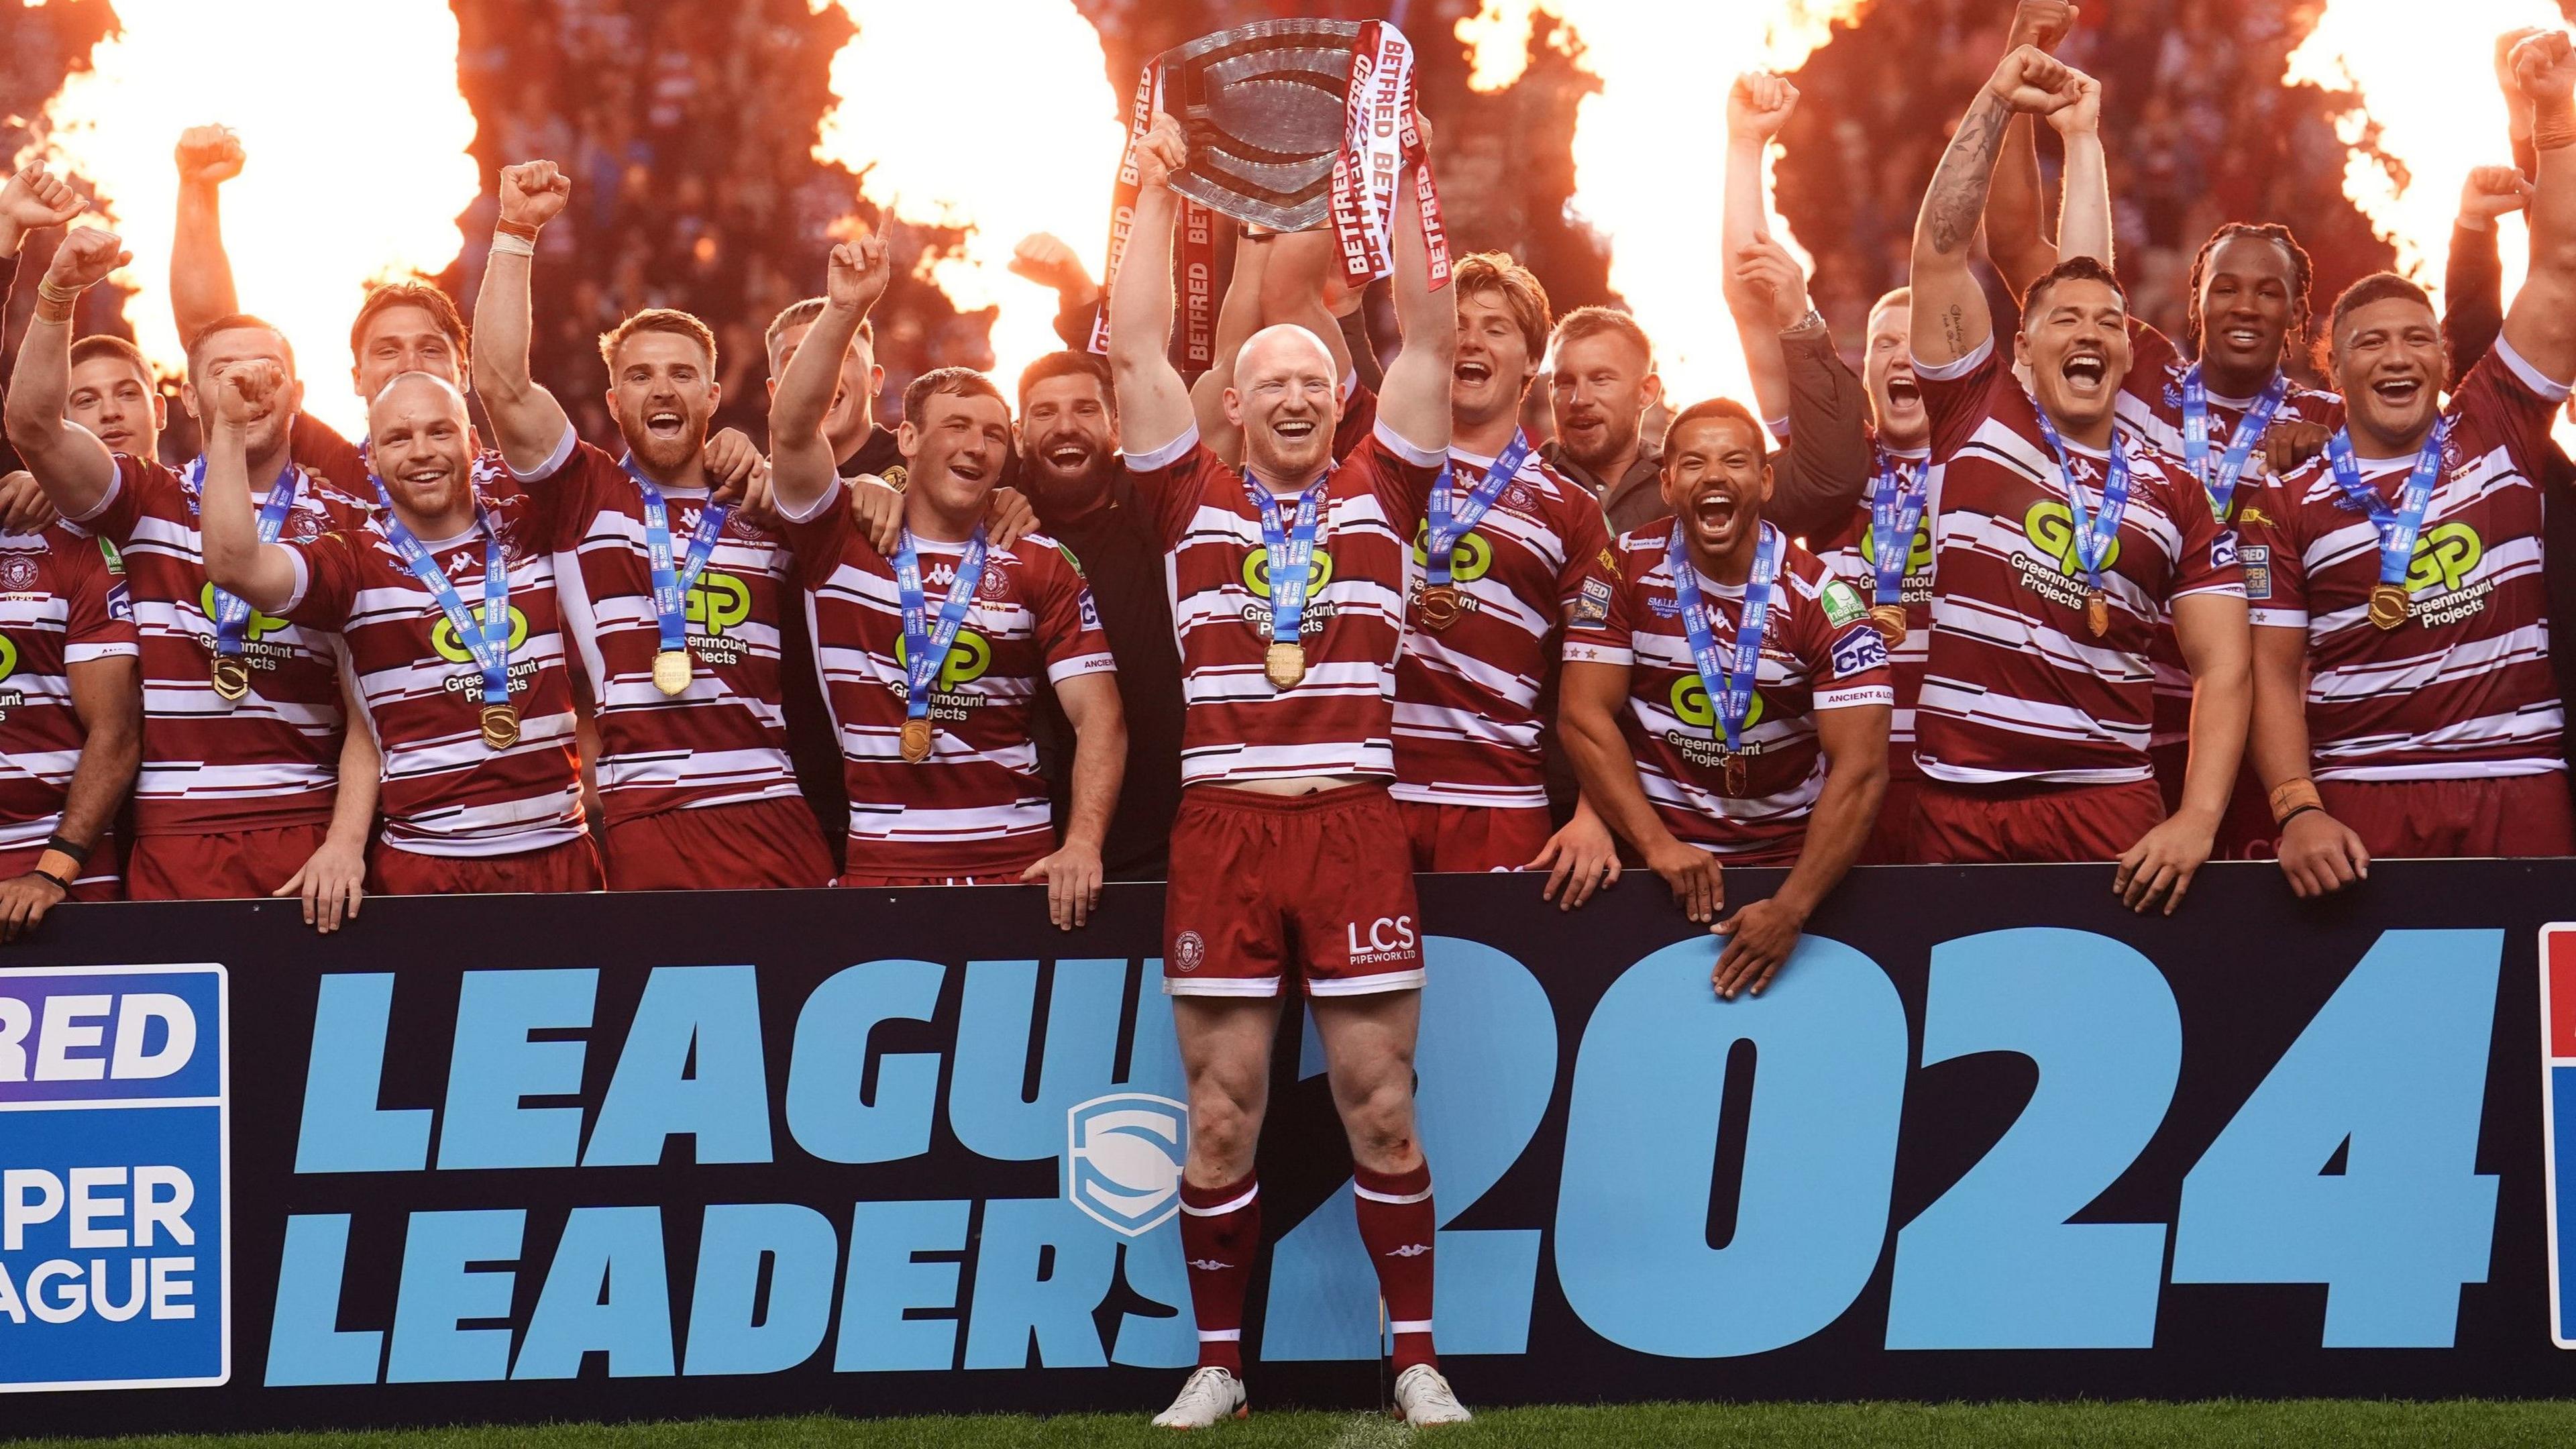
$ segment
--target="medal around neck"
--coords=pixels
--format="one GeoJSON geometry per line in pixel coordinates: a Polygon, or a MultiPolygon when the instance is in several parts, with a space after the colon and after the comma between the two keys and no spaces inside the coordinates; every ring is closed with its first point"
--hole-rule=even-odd
{"type": "Polygon", "coordinates": [[[654,686],[666,696],[677,696],[687,690],[692,682],[693,666],[691,657],[685,649],[658,650],[653,659],[651,673],[654,686]]]}
{"type": "Polygon", "coordinates": [[[2373,586],[2368,598],[2368,619],[2380,631],[2393,631],[2403,626],[2410,616],[2409,596],[2402,585],[2382,583],[2373,586]]]}
{"type": "Polygon", "coordinates": [[[497,752],[506,750],[517,744],[521,737],[521,722],[515,707],[506,703],[484,705],[480,718],[480,726],[483,739],[489,748],[497,752]]]}
{"type": "Polygon", "coordinates": [[[1747,793],[1749,777],[1749,765],[1746,755],[1739,753],[1728,755],[1723,766],[1723,782],[1725,794],[1732,798],[1743,798],[1747,793]]]}
{"type": "Polygon", "coordinates": [[[1423,590],[1417,609],[1418,620],[1427,628],[1435,632],[1445,631],[1461,616],[1462,608],[1458,591],[1453,585],[1429,585],[1423,590]]]}
{"type": "Polygon", "coordinates": [[[2096,639],[2106,637],[2110,624],[2110,616],[2107,595],[2102,589],[2088,590],[2084,605],[2085,620],[2089,632],[2096,639]]]}
{"type": "Polygon", "coordinates": [[[1301,682],[1306,672],[1305,652],[1301,643],[1273,643],[1268,648],[1265,659],[1265,674],[1274,689],[1281,691],[1292,689],[1301,682]]]}
{"type": "Polygon", "coordinates": [[[1904,606],[1897,604],[1882,604],[1871,607],[1868,617],[1873,627],[1891,648],[1902,644],[1910,629],[1904,606]]]}
{"type": "Polygon", "coordinates": [[[906,719],[900,731],[900,748],[903,759],[908,763],[918,764],[927,760],[932,753],[934,733],[931,723],[925,718],[906,719]]]}
{"type": "Polygon", "coordinates": [[[218,654],[213,656],[210,672],[211,685],[218,696],[229,702],[238,702],[247,696],[250,686],[250,671],[246,659],[240,655],[218,654]]]}

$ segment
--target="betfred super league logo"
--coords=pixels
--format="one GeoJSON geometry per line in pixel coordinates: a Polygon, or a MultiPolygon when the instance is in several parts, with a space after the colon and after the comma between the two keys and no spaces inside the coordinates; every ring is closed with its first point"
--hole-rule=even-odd
{"type": "Polygon", "coordinates": [[[1181,1171],[1187,1143],[1187,1104],[1159,1095],[1130,1092],[1097,1097],[1069,1108],[1065,1169],[1067,1198],[1077,1209],[1113,1231],[1129,1238],[1142,1237],[1178,1212],[1181,1171]]]}

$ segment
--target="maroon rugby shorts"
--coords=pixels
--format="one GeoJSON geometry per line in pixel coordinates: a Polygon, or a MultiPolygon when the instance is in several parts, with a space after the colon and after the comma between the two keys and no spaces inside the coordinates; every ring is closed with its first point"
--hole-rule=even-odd
{"type": "Polygon", "coordinates": [[[304,824],[199,834],[149,834],[136,837],[127,862],[127,897],[134,900],[226,899],[271,896],[295,875],[328,838],[327,820],[304,824]]]}
{"type": "Polygon", "coordinates": [[[1531,808],[1504,808],[1395,800],[1394,804],[1409,834],[1412,869],[1417,871],[1478,873],[1520,870],[1537,857],[1553,834],[1550,812],[1543,806],[1531,808]]]}
{"type": "Polygon", "coordinates": [[[2379,781],[2320,780],[2315,783],[2325,810],[2358,834],[2373,859],[2560,856],[2576,854],[2576,806],[2572,806],[2567,775],[2554,772],[2458,779],[2379,781]]]}
{"type": "Polygon", "coordinates": [[[2106,785],[2035,783],[1964,788],[1925,778],[1916,791],[1913,845],[1921,862],[1947,864],[2109,862],[2118,857],[2164,818],[2161,795],[2153,779],[2106,785]]]}
{"type": "Polygon", "coordinates": [[[369,891],[389,895],[588,892],[603,889],[598,851],[588,834],[554,847],[487,857],[430,856],[378,842],[370,852],[369,891]]]}
{"type": "Polygon", "coordinates": [[[812,812],[800,798],[787,798],[660,811],[608,825],[604,852],[607,888],[618,891],[824,887],[832,881],[832,864],[812,812]]]}
{"type": "Polygon", "coordinates": [[[1356,995],[1419,988],[1425,981],[1410,843],[1403,820],[1383,785],[1366,782],[1291,797],[1209,786],[1185,788],[1173,831],[1165,929],[1165,991],[1172,995],[1275,997],[1290,971],[1299,973],[1310,996],[1356,995]]]}

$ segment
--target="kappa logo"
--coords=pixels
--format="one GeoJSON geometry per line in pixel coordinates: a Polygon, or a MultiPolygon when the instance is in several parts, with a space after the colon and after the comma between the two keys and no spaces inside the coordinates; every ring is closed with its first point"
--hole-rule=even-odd
{"type": "Polygon", "coordinates": [[[1065,1157],[1065,1194],[1069,1204],[1117,1234],[1139,1238],[1176,1216],[1180,1206],[1180,1183],[1187,1136],[1187,1105],[1180,1101],[1147,1093],[1114,1093],[1076,1104],[1068,1110],[1068,1139],[1065,1157]]]}
{"type": "Polygon", "coordinates": [[[1204,962],[1205,948],[1203,938],[1194,930],[1183,930],[1175,940],[1173,958],[1177,969],[1185,973],[1195,971],[1204,962]]]}
{"type": "MultiPolygon", "coordinates": [[[[961,628],[948,652],[935,688],[942,691],[953,691],[984,676],[992,664],[992,646],[985,636],[972,629],[961,628]]],[[[908,668],[908,647],[906,641],[898,637],[895,648],[895,662],[899,670],[908,668]]]]}
{"type": "MultiPolygon", "coordinates": [[[[1472,531],[1458,539],[1452,553],[1451,575],[1454,582],[1470,582],[1484,577],[1490,570],[1493,561],[1491,544],[1479,534],[1472,531]]],[[[1428,522],[1418,528],[1412,547],[1412,556],[1416,567],[1427,567],[1429,559],[1428,548],[1428,522]]]]}
{"type": "Polygon", "coordinates": [[[685,599],[685,622],[710,636],[719,636],[748,619],[751,606],[749,586],[739,578],[708,570],[702,572],[685,599]]]}
{"type": "MultiPolygon", "coordinates": [[[[433,627],[430,646],[442,658],[456,664],[475,664],[473,654],[461,641],[453,624],[442,611],[433,627]]],[[[508,651],[515,653],[525,642],[529,628],[526,616],[522,610],[514,606],[509,610],[511,627],[508,651]]],[[[477,605],[474,616],[480,621],[481,609],[477,605]]]]}
{"type": "Polygon", "coordinates": [[[1404,1258],[1408,1259],[1432,1252],[1431,1245],[1416,1243],[1409,1243],[1390,1250],[1385,1256],[1404,1258]]]}
{"type": "Polygon", "coordinates": [[[1204,1271],[1222,1271],[1230,1269],[1236,1265],[1213,1259],[1201,1258],[1186,1260],[1187,1266],[1204,1271]]]}
{"type": "MultiPolygon", "coordinates": [[[[1268,548],[1264,546],[1254,548],[1247,557],[1243,569],[1243,577],[1246,587],[1255,595],[1266,600],[1271,597],[1268,548]]],[[[1332,578],[1335,569],[1328,549],[1318,545],[1309,560],[1307,590],[1310,600],[1319,597],[1332,578]]]]}
{"type": "MultiPolygon", "coordinates": [[[[2075,527],[2071,510],[2064,502],[2044,499],[2031,505],[2024,519],[2025,536],[2047,557],[2056,561],[2064,577],[2073,578],[2084,574],[2085,570],[2077,552],[2075,527]]],[[[2106,545],[2100,565],[2104,572],[2112,571],[2120,555],[2120,541],[2115,535],[2106,545]]]]}
{"type": "MultiPolygon", "coordinates": [[[[1714,729],[1717,722],[1708,691],[1695,670],[1676,680],[1670,692],[1673,713],[1682,723],[1704,729],[1714,729]]],[[[1757,689],[1753,693],[1741,730],[1750,731],[1765,717],[1764,695],[1757,689]]]]}
{"type": "MultiPolygon", "coordinates": [[[[270,634],[282,631],[290,626],[286,620],[261,613],[253,609],[245,623],[244,636],[247,641],[257,642],[270,634]]],[[[209,582],[201,587],[199,602],[203,616],[211,623],[217,619],[219,612],[214,586],[209,582]]]]}
{"type": "Polygon", "coordinates": [[[2466,524],[2453,522],[2425,530],[2417,539],[2405,583],[2411,594],[2432,591],[2450,592],[2459,590],[2483,558],[2483,542],[2475,530],[2466,524]]]}

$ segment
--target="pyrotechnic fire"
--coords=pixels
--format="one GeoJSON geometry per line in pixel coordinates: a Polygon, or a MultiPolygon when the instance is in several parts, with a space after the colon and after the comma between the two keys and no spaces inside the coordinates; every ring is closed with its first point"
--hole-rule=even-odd
{"type": "Polygon", "coordinates": [[[977,9],[971,38],[961,43],[959,10],[903,0],[812,0],[817,11],[837,2],[859,29],[833,60],[829,81],[839,103],[823,122],[815,157],[863,172],[862,191],[880,207],[913,224],[968,228],[962,249],[935,262],[930,277],[961,311],[998,307],[991,335],[995,375],[1007,390],[1030,360],[1063,346],[1051,324],[1059,305],[1053,292],[1006,271],[1014,245],[1028,232],[1049,231],[1073,246],[1095,278],[1101,273],[1111,187],[1126,142],[1119,95],[1107,82],[1098,35],[1071,0],[1000,0],[977,9]]]}
{"type": "Polygon", "coordinates": [[[364,408],[345,381],[348,331],[369,280],[443,271],[462,248],[456,218],[479,194],[479,170],[468,151],[477,123],[457,87],[458,23],[445,0],[299,0],[245,10],[202,0],[116,0],[121,30],[97,44],[87,71],[74,71],[48,107],[47,159],[91,181],[135,260],[116,280],[134,290],[125,314],[147,356],[173,374],[185,367],[166,291],[176,192],[173,146],[185,126],[219,121],[236,129],[249,157],[243,173],[225,186],[225,234],[241,303],[280,325],[296,348],[310,409],[347,433],[364,427],[364,408]]]}
{"type": "MultiPolygon", "coordinates": [[[[1472,85],[1490,90],[1517,78],[1525,62],[1532,14],[1542,9],[1566,22],[1601,90],[1581,100],[1573,146],[1576,188],[1568,207],[1610,241],[1610,281],[1654,340],[1668,396],[1684,401],[1722,394],[1750,402],[1750,389],[1735,330],[1721,294],[1721,191],[1713,175],[1675,184],[1692,165],[1712,166],[1724,143],[1723,89],[1736,73],[1750,69],[1793,70],[1827,40],[1832,22],[1854,18],[1869,0],[1730,0],[1690,5],[1646,5],[1627,0],[1486,0],[1481,14],[1459,25],[1458,38],[1473,47],[1472,85]]],[[[1798,249],[1785,224],[1775,223],[1775,236],[1795,253],[1798,249]]]]}

